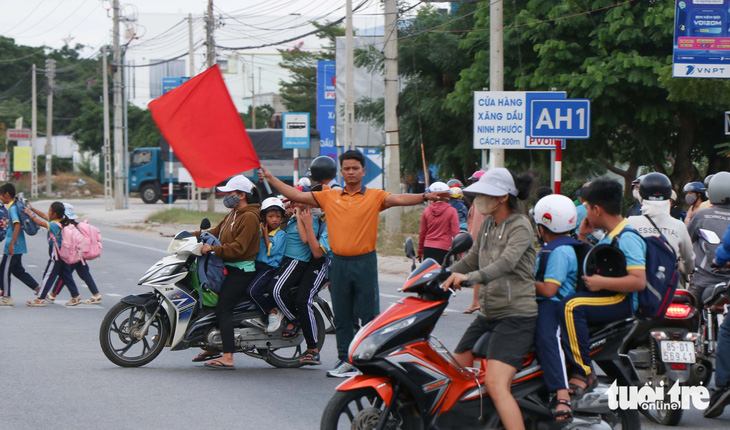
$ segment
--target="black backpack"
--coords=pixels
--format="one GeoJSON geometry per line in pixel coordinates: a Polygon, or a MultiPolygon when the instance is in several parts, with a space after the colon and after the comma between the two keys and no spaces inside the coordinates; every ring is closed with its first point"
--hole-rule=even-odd
{"type": "Polygon", "coordinates": [[[19,219],[22,228],[25,233],[30,236],[36,235],[39,229],[37,224],[33,221],[32,217],[28,216],[25,212],[26,205],[26,201],[18,196],[15,201],[15,205],[17,209],[19,219]]]}
{"type": "MultiPolygon", "coordinates": [[[[539,260],[538,269],[535,277],[538,282],[543,282],[545,273],[547,268],[547,263],[550,255],[553,250],[560,246],[572,246],[576,254],[578,264],[577,273],[576,292],[588,291],[582,279],[583,273],[583,263],[587,254],[592,247],[587,243],[579,241],[572,237],[568,236],[560,236],[543,247],[539,254],[539,260]]],[[[558,293],[555,295],[561,300],[564,298],[558,293]]]]}

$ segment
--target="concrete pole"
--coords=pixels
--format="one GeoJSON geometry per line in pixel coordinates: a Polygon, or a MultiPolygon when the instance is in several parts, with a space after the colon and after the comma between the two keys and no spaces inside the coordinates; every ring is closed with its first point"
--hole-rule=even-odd
{"type": "Polygon", "coordinates": [[[345,74],[346,86],[345,95],[344,140],[344,151],[355,149],[354,136],[354,118],[355,114],[354,101],[354,43],[352,19],[352,0],[346,0],[346,34],[345,45],[346,55],[345,74]]]}
{"type": "Polygon", "coordinates": [[[103,71],[102,75],[103,89],[103,146],[104,168],[104,189],[105,209],[109,211],[114,209],[112,192],[111,155],[110,132],[109,109],[109,94],[107,50],[105,45],[102,50],[102,67],[103,71]]]}
{"type": "MultiPolygon", "coordinates": [[[[385,152],[385,183],[387,192],[400,193],[400,170],[399,137],[399,126],[396,109],[398,104],[399,92],[398,59],[397,10],[396,0],[384,0],[384,21],[385,33],[384,60],[385,73],[384,82],[384,88],[385,152]]],[[[401,221],[402,207],[390,208],[386,213],[386,232],[391,233],[401,232],[401,221]]]]}
{"type": "Polygon", "coordinates": [[[45,163],[45,172],[46,176],[45,185],[45,193],[47,197],[51,195],[52,191],[52,140],[53,132],[52,128],[53,110],[53,94],[55,67],[55,62],[52,58],[46,61],[46,70],[48,81],[47,115],[46,122],[46,128],[45,163]]]}
{"type": "MultiPolygon", "coordinates": [[[[192,20],[192,14],[188,14],[188,29],[189,35],[188,39],[189,45],[189,77],[192,79],[195,75],[194,41],[193,27],[192,20]]],[[[198,189],[195,183],[193,181],[192,188],[192,198],[194,203],[194,207],[196,211],[200,211],[200,202],[198,189]]]]}
{"type": "MultiPolygon", "coordinates": [[[[490,91],[504,91],[504,76],[503,72],[504,66],[503,43],[503,0],[494,0],[490,5],[490,91]]],[[[504,149],[490,149],[489,164],[489,168],[500,167],[504,167],[504,149]]]]}
{"type": "Polygon", "coordinates": [[[122,106],[122,69],[119,24],[119,0],[113,0],[113,64],[114,68],[113,81],[114,135],[114,155],[113,159],[114,175],[114,191],[115,209],[119,210],[124,208],[124,189],[123,180],[124,176],[123,171],[124,164],[123,159],[123,129],[122,106]]]}
{"type": "Polygon", "coordinates": [[[256,129],[256,112],[255,91],[254,58],[253,53],[251,56],[251,76],[252,84],[251,82],[252,102],[252,114],[251,129],[256,129]]]}
{"type": "Polygon", "coordinates": [[[37,87],[36,67],[34,63],[32,66],[32,104],[31,108],[32,112],[31,127],[31,185],[31,198],[38,198],[38,169],[35,149],[37,138],[37,95],[36,97],[37,87]]]}
{"type": "MultiPolygon", "coordinates": [[[[206,29],[207,61],[208,68],[215,66],[215,58],[214,28],[213,0],[208,0],[208,4],[206,20],[206,29]]],[[[207,211],[212,212],[215,210],[215,187],[211,187],[209,191],[207,202],[207,211]]]]}

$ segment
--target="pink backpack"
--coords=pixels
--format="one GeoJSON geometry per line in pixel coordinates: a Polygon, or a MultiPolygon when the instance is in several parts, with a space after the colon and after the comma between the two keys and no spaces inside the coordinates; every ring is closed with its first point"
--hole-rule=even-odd
{"type": "Polygon", "coordinates": [[[98,228],[89,224],[87,219],[76,226],[83,236],[82,248],[83,250],[82,256],[84,260],[92,260],[100,257],[103,249],[101,232],[98,228]]]}
{"type": "Polygon", "coordinates": [[[74,225],[70,224],[62,228],[62,242],[59,247],[52,233],[51,235],[58,258],[70,265],[77,263],[82,260],[83,251],[82,244],[84,237],[80,231],[74,225]]]}

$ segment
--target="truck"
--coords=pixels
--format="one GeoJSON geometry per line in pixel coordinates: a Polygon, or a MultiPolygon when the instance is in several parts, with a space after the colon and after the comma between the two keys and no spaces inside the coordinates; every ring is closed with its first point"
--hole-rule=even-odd
{"type": "MultiPolygon", "coordinates": [[[[160,147],[135,148],[130,154],[128,181],[130,192],[139,192],[142,201],[148,204],[153,204],[160,200],[167,203],[170,196],[169,186],[171,169],[172,169],[172,200],[186,199],[192,196],[192,183],[187,171],[182,164],[173,154],[172,164],[170,158],[169,145],[162,137],[160,147]]],[[[319,155],[319,134],[317,130],[310,129],[310,149],[299,149],[299,159],[294,161],[292,149],[282,149],[283,135],[282,129],[259,129],[247,131],[256,152],[262,164],[270,170],[276,176],[289,184],[293,182],[294,169],[296,169],[300,177],[306,176],[308,167],[311,161],[319,155]]],[[[259,181],[256,169],[242,173],[255,183],[259,181]]],[[[201,198],[207,198],[204,193],[201,198]]]]}

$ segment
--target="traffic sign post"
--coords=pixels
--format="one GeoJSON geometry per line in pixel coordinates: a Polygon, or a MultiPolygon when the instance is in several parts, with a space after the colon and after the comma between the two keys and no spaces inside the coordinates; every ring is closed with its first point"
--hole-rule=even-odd
{"type": "Polygon", "coordinates": [[[293,181],[295,185],[299,179],[298,167],[299,149],[309,149],[310,145],[310,118],[309,113],[283,113],[282,117],[283,133],[283,149],[293,149],[294,166],[293,175],[293,181]]]}

